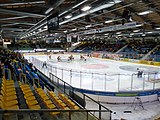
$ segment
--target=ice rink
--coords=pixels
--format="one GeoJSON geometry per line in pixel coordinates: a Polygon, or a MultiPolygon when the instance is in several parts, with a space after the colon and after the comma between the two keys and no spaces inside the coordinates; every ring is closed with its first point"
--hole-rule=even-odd
{"type": "Polygon", "coordinates": [[[69,58],[70,54],[54,54],[56,55],[51,55],[51,59],[50,60],[48,55],[25,55],[25,58],[29,59],[36,67],[47,75],[49,75],[49,71],[50,72],[62,79],[73,86],[73,87],[85,89],[90,90],[101,91],[114,92],[125,91],[150,90],[160,88],[160,67],[148,65],[144,65],[140,64],[127,62],[111,60],[98,58],[90,58],[86,56],[85,55],[86,61],[82,60],[80,60],[80,55],[73,55],[74,59],[73,61],[68,61],[68,56],[69,58]],[[137,78],[137,72],[138,74],[137,68],[138,68],[142,71],[143,71],[142,77],[137,78]],[[47,61],[47,68],[42,68],[43,61],[47,61]],[[57,59],[58,56],[61,56],[61,62],[58,62],[57,59]]]}

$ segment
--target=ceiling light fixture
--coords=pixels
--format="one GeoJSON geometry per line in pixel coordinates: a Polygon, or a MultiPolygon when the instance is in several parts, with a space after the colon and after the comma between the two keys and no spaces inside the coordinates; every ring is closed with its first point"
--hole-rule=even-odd
{"type": "Polygon", "coordinates": [[[72,28],[72,31],[76,31],[77,29],[78,28],[74,28],[73,30],[72,28]]]}
{"type": "Polygon", "coordinates": [[[155,28],[158,30],[160,30],[160,26],[159,28],[155,28]]]}
{"type": "Polygon", "coordinates": [[[47,29],[48,28],[47,24],[45,27],[44,25],[44,29],[47,29]]]}
{"type": "Polygon", "coordinates": [[[68,19],[72,17],[72,15],[70,14],[64,17],[67,19],[68,19]]]}
{"type": "Polygon", "coordinates": [[[153,12],[154,11],[149,10],[142,12],[138,13],[138,15],[145,15],[153,12]]]}
{"type": "Polygon", "coordinates": [[[88,26],[84,26],[87,28],[91,27],[93,25],[86,25],[88,26]]]}
{"type": "Polygon", "coordinates": [[[46,10],[45,14],[51,13],[50,12],[54,9],[52,7],[50,8],[47,10],[46,10]]]}
{"type": "Polygon", "coordinates": [[[121,34],[121,32],[117,32],[116,34],[121,34]]]}
{"type": "Polygon", "coordinates": [[[143,25],[144,24],[140,24],[136,25],[136,27],[139,27],[143,25]]]}
{"type": "Polygon", "coordinates": [[[135,30],[132,32],[139,32],[141,30],[135,30]]]}
{"type": "Polygon", "coordinates": [[[118,36],[119,37],[123,35],[121,34],[120,34],[116,36],[118,36]]]}
{"type": "Polygon", "coordinates": [[[109,21],[105,21],[105,23],[110,23],[114,21],[112,20],[107,20],[109,21]]]}
{"type": "Polygon", "coordinates": [[[85,11],[92,9],[91,8],[91,6],[85,6],[80,10],[85,11]]]}
{"type": "Polygon", "coordinates": [[[130,33],[131,36],[135,35],[133,34],[135,33],[130,33]]]}
{"type": "Polygon", "coordinates": [[[146,36],[146,34],[142,34],[142,36],[146,36]]]}

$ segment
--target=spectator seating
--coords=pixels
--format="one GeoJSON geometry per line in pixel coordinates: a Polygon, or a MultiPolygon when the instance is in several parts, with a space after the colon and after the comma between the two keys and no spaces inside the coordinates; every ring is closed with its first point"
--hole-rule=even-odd
{"type": "Polygon", "coordinates": [[[160,62],[160,46],[159,46],[148,56],[147,60],[160,62]]]}
{"type": "Polygon", "coordinates": [[[72,109],[78,110],[79,109],[80,109],[77,105],[66,96],[64,94],[60,93],[58,93],[59,97],[72,109]]]}
{"type": "Polygon", "coordinates": [[[19,109],[18,104],[16,93],[15,87],[14,85],[14,81],[12,80],[6,80],[3,76],[2,81],[1,91],[0,100],[0,105],[1,109],[19,109]]]}
{"type": "Polygon", "coordinates": [[[20,87],[22,91],[27,104],[30,110],[31,109],[41,109],[40,104],[39,106],[38,102],[35,97],[31,89],[30,90],[30,86],[27,84],[24,84],[20,85],[20,87]]]}
{"type": "Polygon", "coordinates": [[[119,54],[123,54],[122,55],[123,58],[136,59],[140,59],[146,54],[153,49],[156,45],[157,44],[153,42],[151,43],[147,41],[142,42],[140,41],[133,41],[135,42],[130,42],[126,48],[122,50],[119,54]]]}
{"type": "MultiPolygon", "coordinates": [[[[56,109],[57,108],[51,100],[43,90],[42,88],[35,88],[35,90],[42,100],[45,105],[47,109],[56,109]]],[[[50,112],[51,115],[56,115],[60,114],[60,112],[50,112]]]]}
{"type": "Polygon", "coordinates": [[[93,43],[87,42],[80,45],[80,46],[73,50],[73,52],[87,52],[96,51],[100,51],[111,52],[112,53],[117,51],[125,45],[123,42],[123,44],[117,43],[112,44],[108,44],[101,42],[95,42],[93,43]]]}

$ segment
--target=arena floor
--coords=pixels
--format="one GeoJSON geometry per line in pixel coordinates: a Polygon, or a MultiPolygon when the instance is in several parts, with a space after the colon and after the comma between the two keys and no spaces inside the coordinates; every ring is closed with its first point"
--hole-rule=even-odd
{"type": "Polygon", "coordinates": [[[47,69],[43,68],[34,61],[36,65],[40,69],[46,74],[50,72],[51,72],[68,83],[75,87],[84,89],[100,91],[107,91],[112,92],[125,91],[146,90],[148,90],[160,88],[160,67],[153,66],[149,65],[145,65],[133,63],[118,61],[105,59],[85,57],[87,61],[81,60],[79,55],[72,55],[74,56],[74,60],[72,61],[68,61],[68,56],[69,58],[70,54],[54,54],[56,55],[51,55],[51,59],[49,59],[49,56],[45,55],[25,55],[26,59],[32,60],[33,57],[36,58],[41,61],[47,61],[48,67],[47,69]],[[137,78],[137,68],[138,68],[143,71],[143,74],[141,78],[137,78]],[[61,62],[58,62],[57,59],[58,56],[61,56],[61,62]],[[48,66],[53,66],[52,68],[48,66]]]}

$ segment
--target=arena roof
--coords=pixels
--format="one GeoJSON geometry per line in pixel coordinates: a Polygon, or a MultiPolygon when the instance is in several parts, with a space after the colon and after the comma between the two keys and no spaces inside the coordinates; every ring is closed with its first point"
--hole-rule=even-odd
{"type": "Polygon", "coordinates": [[[137,36],[141,37],[148,36],[159,36],[160,26],[160,0],[38,0],[40,1],[34,0],[0,0],[0,23],[2,30],[1,30],[3,38],[12,38],[22,39],[38,37],[40,38],[44,37],[53,36],[58,34],[62,35],[71,34],[80,34],[83,38],[83,35],[88,36],[92,35],[97,36],[124,36],[128,37],[137,36]],[[51,15],[51,13],[56,11],[60,12],[59,13],[59,21],[60,27],[51,34],[47,32],[47,21],[46,23],[47,16],[51,15]],[[126,23],[131,23],[135,25],[134,27],[121,27],[126,23]]]}

